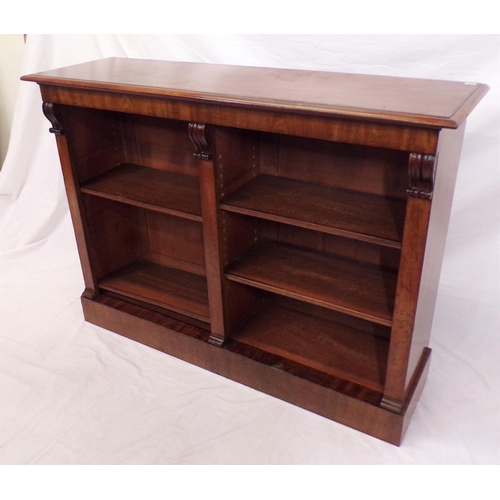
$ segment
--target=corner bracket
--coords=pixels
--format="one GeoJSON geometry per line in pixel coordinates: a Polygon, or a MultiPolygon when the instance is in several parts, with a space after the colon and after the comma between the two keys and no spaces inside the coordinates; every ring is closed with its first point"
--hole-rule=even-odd
{"type": "Polygon", "coordinates": [[[194,157],[199,160],[210,161],[212,158],[212,152],[211,147],[209,143],[209,136],[210,132],[208,126],[204,124],[194,123],[189,123],[188,129],[189,137],[191,141],[195,147],[194,157]]]}
{"type": "Polygon", "coordinates": [[[409,179],[409,186],[405,193],[409,196],[431,200],[433,195],[436,167],[436,157],[433,155],[427,155],[415,153],[411,153],[409,157],[408,169],[409,179]]]}
{"type": "Polygon", "coordinates": [[[51,122],[52,126],[48,131],[57,135],[64,135],[64,131],[62,125],[56,117],[54,113],[54,104],[47,102],[43,102],[42,107],[43,112],[46,118],[51,122]]]}

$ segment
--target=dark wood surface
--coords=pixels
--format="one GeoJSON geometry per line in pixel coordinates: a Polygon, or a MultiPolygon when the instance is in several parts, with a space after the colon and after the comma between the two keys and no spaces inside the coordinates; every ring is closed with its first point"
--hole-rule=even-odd
{"type": "Polygon", "coordinates": [[[256,312],[253,318],[239,331],[232,337],[237,341],[325,373],[379,392],[383,392],[389,342],[385,339],[373,336],[350,327],[311,315],[305,314],[265,302],[256,312]]]}
{"type": "Polygon", "coordinates": [[[456,128],[487,91],[487,86],[477,83],[402,78],[352,74],[222,65],[118,58],[109,58],[22,77],[26,80],[46,84],[64,85],[84,89],[99,89],[136,94],[150,94],[178,98],[230,103],[235,105],[272,108],[282,111],[304,112],[385,122],[408,123],[438,127],[456,128]]]}
{"type": "Polygon", "coordinates": [[[101,279],[99,283],[100,288],[138,300],[144,301],[194,318],[203,321],[210,322],[208,307],[207,286],[204,278],[194,274],[145,261],[140,261],[131,264],[101,279]]]}
{"type": "Polygon", "coordinates": [[[90,246],[86,235],[88,232],[87,222],[84,216],[85,209],[81,193],[78,187],[78,172],[75,172],[70,156],[67,139],[64,135],[57,135],[56,139],[60,162],[73,226],[85,285],[84,295],[88,297],[93,297],[97,290],[97,278],[94,267],[91,261],[93,250],[90,246]]]}
{"type": "Polygon", "coordinates": [[[403,256],[401,282],[398,286],[393,329],[394,338],[400,340],[393,343],[390,356],[391,362],[388,368],[387,396],[401,403],[405,395],[423,351],[429,344],[438,289],[440,273],[445,245],[460,154],[460,150],[465,127],[461,126],[458,130],[443,130],[440,135],[440,146],[435,184],[432,203],[421,200],[411,200],[407,232],[409,241],[406,246],[407,254],[403,256]],[[415,304],[415,315],[411,317],[408,313],[411,303],[415,304]],[[424,254],[425,245],[425,257],[423,261],[416,256],[424,254]],[[421,252],[416,251],[420,245],[421,252]],[[428,219],[428,227],[424,225],[428,219]],[[412,261],[411,265],[405,261],[412,261]]]}
{"type": "Polygon", "coordinates": [[[345,259],[338,259],[302,249],[269,241],[263,241],[254,245],[241,257],[230,265],[225,271],[228,279],[331,309],[388,326],[392,325],[392,310],[394,302],[396,275],[391,271],[345,259]]]}
{"type": "Polygon", "coordinates": [[[95,279],[99,280],[106,275],[139,259],[147,252],[148,242],[146,215],[143,209],[103,198],[82,194],[81,206],[82,210],[82,218],[86,229],[83,236],[88,246],[92,272],[95,279]]]}
{"type": "Polygon", "coordinates": [[[267,175],[260,175],[231,195],[223,199],[221,205],[222,209],[334,234],[397,248],[401,247],[406,202],[396,199],[379,197],[358,192],[335,189],[319,185],[267,175]]]}
{"type": "MultiPolygon", "coordinates": [[[[281,134],[262,134],[259,141],[260,157],[260,173],[348,191],[377,195],[381,197],[406,199],[406,189],[408,185],[407,167],[408,163],[408,153],[394,149],[368,147],[366,144],[361,145],[347,144],[342,141],[313,140],[306,138],[281,134]]],[[[387,139],[387,134],[383,133],[383,137],[387,139]]],[[[232,162],[229,167],[234,168],[232,162]]]]}
{"type": "Polygon", "coordinates": [[[142,254],[146,260],[150,260],[167,266],[201,275],[206,275],[205,255],[203,241],[203,228],[201,223],[190,219],[166,214],[149,210],[145,211],[144,224],[145,239],[144,244],[145,250],[142,254]]]}
{"type": "Polygon", "coordinates": [[[194,220],[201,221],[201,208],[198,178],[131,164],[124,164],[88,182],[82,188],[82,192],[141,207],[194,220]]]}
{"type": "Polygon", "coordinates": [[[456,171],[465,118],[489,89],[484,84],[127,59],[106,59],[22,78],[40,83],[45,112],[57,140],[86,286],[82,299],[86,320],[394,444],[399,444],[424,385],[429,363],[428,343],[456,171]]]}
{"type": "MultiPolygon", "coordinates": [[[[210,312],[212,326],[211,335],[209,341],[215,345],[222,345],[227,336],[223,300],[223,258],[220,245],[221,235],[217,213],[218,185],[213,161],[209,158],[200,160],[200,174],[202,203],[205,258],[207,266],[208,288],[210,312]]],[[[208,137],[205,137],[208,147],[208,137]]]]}
{"type": "MultiPolygon", "coordinates": [[[[135,113],[168,120],[174,119],[256,131],[261,131],[329,141],[391,149],[408,152],[418,151],[422,153],[436,154],[437,148],[439,129],[419,127],[374,121],[354,120],[348,116],[336,118],[320,115],[310,115],[291,111],[285,112],[279,108],[241,107],[236,111],[231,103],[220,102],[216,104],[202,100],[188,100],[168,99],[161,96],[125,93],[92,89],[81,89],[68,86],[41,84],[42,99],[46,102],[77,107],[91,107],[92,109],[122,112],[131,110],[135,113]]],[[[133,163],[142,163],[128,160],[133,163]]]]}
{"type": "MultiPolygon", "coordinates": [[[[404,400],[409,351],[413,332],[419,294],[421,289],[421,279],[431,206],[430,200],[410,197],[408,201],[407,214],[400,269],[397,284],[393,326],[391,334],[393,340],[391,344],[385,390],[383,403],[398,412],[404,400]]],[[[425,284],[421,291],[425,294],[425,284]]]]}

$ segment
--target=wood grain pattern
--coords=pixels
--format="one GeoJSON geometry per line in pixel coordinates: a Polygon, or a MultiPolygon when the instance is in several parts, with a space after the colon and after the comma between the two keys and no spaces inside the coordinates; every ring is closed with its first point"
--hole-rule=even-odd
{"type": "MultiPolygon", "coordinates": [[[[258,239],[267,239],[307,249],[337,258],[343,258],[394,270],[396,273],[399,269],[401,250],[393,247],[370,243],[357,239],[343,237],[320,231],[315,231],[295,226],[269,221],[265,219],[258,219],[250,218],[259,222],[257,231],[258,239]]],[[[246,219],[246,225],[250,226],[249,221],[250,217],[238,216],[246,219]]]]}
{"type": "Polygon", "coordinates": [[[343,259],[336,259],[286,245],[265,241],[256,244],[239,259],[226,268],[226,275],[228,279],[324,307],[389,326],[392,324],[392,312],[396,281],[395,273],[371,266],[343,259]]]}
{"type": "Polygon", "coordinates": [[[77,245],[80,260],[85,284],[85,296],[92,297],[97,293],[97,277],[95,266],[96,262],[92,260],[92,255],[93,249],[89,238],[88,229],[82,197],[81,193],[77,186],[77,173],[73,167],[66,136],[62,135],[56,135],[56,140],[70,212],[77,245]]]}
{"type": "Polygon", "coordinates": [[[121,132],[120,122],[117,118],[118,114],[103,110],[90,110],[85,107],[79,107],[59,105],[58,110],[65,125],[68,144],[78,181],[83,184],[90,179],[97,177],[121,164],[126,162],[121,132]]]}
{"type": "Polygon", "coordinates": [[[206,275],[205,255],[203,233],[203,228],[200,222],[185,218],[169,215],[154,211],[145,211],[145,220],[147,232],[147,249],[145,254],[146,260],[152,260],[160,264],[171,259],[171,263],[166,265],[202,275],[206,275]]]}
{"type": "Polygon", "coordinates": [[[223,103],[215,104],[202,101],[182,101],[151,96],[71,88],[42,84],[41,89],[43,100],[78,107],[87,107],[99,110],[106,110],[124,112],[131,110],[138,114],[161,118],[181,120],[187,122],[199,122],[213,125],[258,131],[270,132],[323,140],[393,149],[410,152],[418,151],[429,154],[436,154],[439,129],[433,129],[388,123],[369,122],[347,118],[334,118],[314,115],[310,116],[275,109],[257,108],[241,108],[236,111],[232,105],[223,103]]]}
{"type": "Polygon", "coordinates": [[[199,178],[128,164],[124,164],[86,183],[82,188],[82,192],[164,213],[186,218],[201,222],[201,207],[199,189],[199,178]]]}
{"type": "Polygon", "coordinates": [[[479,83],[449,82],[444,81],[309,71],[177,62],[153,61],[134,59],[109,58],[22,77],[28,81],[87,89],[95,89],[134,94],[148,94],[180,99],[195,99],[207,102],[224,102],[240,106],[262,107],[302,113],[355,117],[367,121],[389,122],[456,128],[489,88],[479,83]]]}
{"type": "Polygon", "coordinates": [[[410,197],[408,201],[400,269],[397,286],[394,313],[394,320],[391,335],[391,342],[384,398],[387,398],[387,408],[393,410],[400,410],[404,401],[408,363],[408,359],[413,331],[423,266],[431,205],[431,200],[410,197]]]}
{"type": "Polygon", "coordinates": [[[145,261],[139,261],[118,270],[100,280],[99,287],[103,289],[142,301],[183,314],[208,323],[210,319],[208,309],[208,301],[206,280],[200,276],[145,261]]]}
{"type": "Polygon", "coordinates": [[[363,385],[348,381],[343,377],[339,377],[295,361],[289,357],[284,357],[259,348],[255,346],[237,340],[231,339],[225,348],[231,352],[254,361],[272,370],[276,370],[291,375],[297,379],[309,382],[336,392],[369,405],[378,406],[382,397],[382,393],[378,391],[371,389],[363,385]]]}
{"type": "MultiPolygon", "coordinates": [[[[361,146],[342,142],[320,140],[280,134],[262,134],[259,141],[261,160],[260,173],[340,189],[392,198],[406,199],[406,189],[408,185],[408,153],[394,149],[368,147],[366,143],[361,146]]],[[[388,133],[383,133],[382,137],[388,139],[388,133]]]]}
{"type": "Polygon", "coordinates": [[[97,197],[82,194],[82,203],[83,219],[86,226],[85,234],[87,238],[94,276],[98,280],[104,276],[141,258],[148,251],[148,243],[146,219],[146,215],[143,209],[97,197]]]}
{"type": "Polygon", "coordinates": [[[180,120],[167,120],[135,113],[129,113],[124,110],[120,110],[126,112],[112,113],[112,117],[120,145],[124,155],[124,163],[130,163],[197,178],[199,174],[197,165],[192,153],[192,145],[188,135],[188,123],[180,120]]]}
{"type": "Polygon", "coordinates": [[[428,229],[425,254],[418,299],[418,303],[409,353],[409,357],[405,383],[406,390],[411,382],[411,378],[418,367],[422,353],[429,344],[431,333],[445,247],[452,205],[454,189],[457,176],[462,142],[466,125],[462,125],[458,130],[444,130],[440,131],[439,154],[436,167],[436,177],[428,229]]]}
{"type": "Polygon", "coordinates": [[[357,192],[340,190],[309,183],[265,175],[260,175],[233,194],[223,199],[220,207],[225,210],[258,217],[306,228],[397,248],[401,248],[402,234],[406,202],[395,199],[378,197],[357,192]]]}
{"type": "Polygon", "coordinates": [[[328,374],[382,393],[383,391],[389,343],[386,339],[382,339],[343,325],[268,303],[264,303],[257,311],[253,318],[231,338],[240,342],[328,374]]]}
{"type": "Polygon", "coordinates": [[[227,339],[228,335],[223,304],[223,266],[220,246],[221,230],[218,218],[217,201],[219,197],[219,186],[210,143],[210,129],[203,124],[190,123],[189,134],[195,148],[194,154],[198,161],[200,172],[200,182],[202,206],[205,258],[207,266],[208,291],[211,323],[211,333],[209,339],[209,343],[221,347],[227,339]]]}

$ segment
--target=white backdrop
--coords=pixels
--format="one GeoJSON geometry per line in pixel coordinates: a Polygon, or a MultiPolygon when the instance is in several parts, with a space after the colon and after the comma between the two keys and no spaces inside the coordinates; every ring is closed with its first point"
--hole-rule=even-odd
{"type": "Polygon", "coordinates": [[[500,36],[474,35],[29,35],[23,70],[26,74],[110,56],[294,68],[481,82],[492,88],[469,118],[461,160],[432,335],[433,356],[428,382],[400,449],[83,322],[79,299],[83,285],[54,138],[42,113],[38,87],[34,83],[21,82],[8,155],[0,176],[0,464],[443,464],[500,463],[500,293],[500,204],[499,148],[500,114],[500,36]]]}

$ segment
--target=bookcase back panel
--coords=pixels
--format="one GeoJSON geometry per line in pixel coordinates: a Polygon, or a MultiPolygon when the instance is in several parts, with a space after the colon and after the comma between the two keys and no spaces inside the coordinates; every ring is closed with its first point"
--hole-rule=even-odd
{"type": "Polygon", "coordinates": [[[188,135],[188,123],[180,121],[167,120],[144,116],[69,106],[62,106],[60,111],[74,164],[78,173],[79,181],[83,183],[108,171],[125,162],[146,167],[197,177],[200,173],[193,157],[193,148],[188,135]]]}
{"type": "Polygon", "coordinates": [[[259,236],[263,239],[270,239],[279,242],[307,249],[330,256],[350,259],[364,263],[392,269],[398,271],[401,251],[397,249],[373,244],[354,239],[346,238],[318,231],[313,231],[288,225],[262,220],[259,225],[260,229],[259,236]]]}
{"type": "Polygon", "coordinates": [[[247,181],[259,173],[260,165],[260,160],[259,133],[246,130],[224,127],[213,127],[212,140],[215,145],[215,162],[217,166],[218,174],[218,186],[222,197],[228,195],[247,181]]]}
{"type": "Polygon", "coordinates": [[[83,199],[88,237],[90,243],[89,248],[91,252],[91,262],[95,279],[99,280],[104,276],[121,268],[142,257],[148,249],[148,240],[145,211],[139,208],[92,196],[83,195],[83,199]]]}
{"type": "Polygon", "coordinates": [[[84,182],[105,172],[125,162],[119,131],[117,114],[106,111],[72,106],[59,106],[59,110],[63,124],[73,164],[80,182],[84,182]]]}
{"type": "Polygon", "coordinates": [[[263,134],[261,141],[261,173],[321,184],[326,186],[385,196],[406,198],[408,154],[400,151],[353,145],[283,135],[263,134]]]}
{"type": "Polygon", "coordinates": [[[146,215],[149,241],[150,260],[177,268],[180,268],[198,274],[205,275],[205,255],[204,251],[202,225],[198,222],[167,215],[156,212],[148,211],[146,215]]]}
{"type": "Polygon", "coordinates": [[[199,222],[184,219],[96,197],[84,195],[88,232],[93,252],[92,260],[97,281],[104,276],[121,268],[136,260],[146,259],[156,263],[202,275],[206,275],[202,228],[199,222]]]}
{"type": "Polygon", "coordinates": [[[193,176],[199,176],[198,168],[193,157],[193,148],[188,135],[188,123],[180,121],[168,120],[138,115],[120,115],[122,145],[126,162],[172,172],[193,176]]]}

